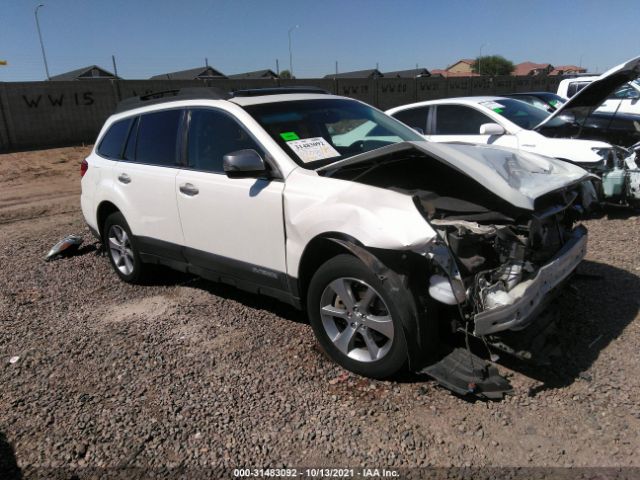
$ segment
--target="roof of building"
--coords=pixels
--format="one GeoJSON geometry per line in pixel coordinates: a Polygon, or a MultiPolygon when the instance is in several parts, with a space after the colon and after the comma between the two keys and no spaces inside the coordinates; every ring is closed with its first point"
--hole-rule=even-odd
{"type": "Polygon", "coordinates": [[[387,72],[383,73],[385,78],[408,78],[427,77],[431,75],[429,71],[425,68],[415,68],[417,69],[412,69],[396,71],[387,72]]]}
{"type": "Polygon", "coordinates": [[[449,69],[456,65],[460,63],[466,64],[470,66],[471,66],[476,63],[476,59],[460,59],[449,66],[449,67],[446,68],[449,69]]]}
{"type": "Polygon", "coordinates": [[[55,81],[64,81],[102,79],[120,79],[116,75],[96,65],[92,65],[74,70],[50,77],[50,80],[55,81]]]}
{"type": "Polygon", "coordinates": [[[548,63],[536,63],[528,61],[516,64],[512,75],[523,76],[529,75],[532,71],[537,70],[543,70],[545,69],[550,70],[554,69],[552,65],[548,63]]]}
{"type": "Polygon", "coordinates": [[[271,78],[279,78],[277,73],[270,69],[264,69],[256,71],[247,72],[230,75],[227,78],[234,79],[246,78],[250,79],[271,78]]]}
{"type": "Polygon", "coordinates": [[[350,72],[346,72],[335,74],[328,74],[323,78],[366,78],[385,77],[378,69],[368,69],[366,70],[354,71],[350,72]]]}
{"type": "Polygon", "coordinates": [[[431,69],[431,76],[441,76],[446,78],[459,77],[474,77],[481,76],[477,73],[469,72],[451,72],[445,69],[431,69]]]}
{"type": "Polygon", "coordinates": [[[581,67],[573,65],[563,65],[559,66],[554,66],[554,68],[549,75],[562,75],[566,73],[585,73],[587,70],[581,67]]]}
{"type": "Polygon", "coordinates": [[[204,66],[195,68],[161,74],[150,77],[153,80],[158,80],[162,79],[167,80],[191,80],[205,78],[227,78],[224,74],[210,66],[204,66]]]}

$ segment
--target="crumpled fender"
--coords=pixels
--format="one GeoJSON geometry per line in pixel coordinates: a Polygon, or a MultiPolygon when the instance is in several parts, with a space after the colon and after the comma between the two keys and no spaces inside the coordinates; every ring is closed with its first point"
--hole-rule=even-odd
{"type": "Polygon", "coordinates": [[[418,211],[411,196],[389,190],[348,181],[318,176],[315,172],[302,169],[297,169],[288,177],[284,192],[284,208],[287,239],[287,273],[297,279],[301,259],[305,248],[312,239],[330,232],[337,232],[353,238],[367,247],[394,250],[412,250],[427,242],[437,235],[418,211]]]}

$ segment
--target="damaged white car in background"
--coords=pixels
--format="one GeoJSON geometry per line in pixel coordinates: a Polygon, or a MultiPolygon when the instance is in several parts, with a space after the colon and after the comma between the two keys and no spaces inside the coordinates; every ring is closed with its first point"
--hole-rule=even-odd
{"type": "Polygon", "coordinates": [[[597,182],[597,188],[601,199],[611,202],[636,204],[640,198],[629,188],[629,184],[638,181],[630,178],[638,174],[627,168],[624,160],[630,153],[627,149],[599,141],[581,139],[580,126],[617,88],[640,75],[640,56],[611,69],[589,84],[551,114],[545,111],[514,98],[495,97],[462,97],[427,101],[391,108],[387,113],[423,133],[426,139],[435,142],[467,142],[503,146],[541,154],[581,166],[600,178],[603,182],[597,182]],[[571,134],[563,135],[568,130],[571,134]]]}

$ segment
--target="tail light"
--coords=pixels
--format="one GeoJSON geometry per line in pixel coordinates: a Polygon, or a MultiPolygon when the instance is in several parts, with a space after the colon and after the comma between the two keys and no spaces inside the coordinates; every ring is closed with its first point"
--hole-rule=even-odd
{"type": "Polygon", "coordinates": [[[80,171],[81,178],[84,176],[87,171],[89,166],[87,160],[85,159],[81,162],[80,171]]]}

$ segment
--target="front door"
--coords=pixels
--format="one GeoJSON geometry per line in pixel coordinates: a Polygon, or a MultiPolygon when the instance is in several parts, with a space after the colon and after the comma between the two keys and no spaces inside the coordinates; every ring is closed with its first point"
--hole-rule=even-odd
{"type": "Polygon", "coordinates": [[[176,192],[179,214],[185,239],[185,255],[190,263],[198,267],[243,281],[278,289],[286,285],[285,240],[283,213],[283,196],[284,184],[283,180],[250,178],[232,179],[226,176],[223,170],[223,155],[239,150],[254,149],[265,159],[265,151],[236,119],[224,111],[210,108],[190,110],[187,140],[187,158],[188,166],[180,170],[176,178],[176,192]]]}
{"type": "Polygon", "coordinates": [[[464,105],[446,105],[438,104],[435,109],[435,115],[432,129],[426,137],[428,140],[438,142],[462,142],[486,144],[509,147],[514,148],[518,148],[518,142],[515,135],[511,135],[506,133],[502,135],[480,135],[480,127],[484,124],[497,122],[477,109],[464,105]]]}

